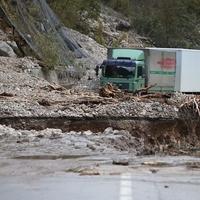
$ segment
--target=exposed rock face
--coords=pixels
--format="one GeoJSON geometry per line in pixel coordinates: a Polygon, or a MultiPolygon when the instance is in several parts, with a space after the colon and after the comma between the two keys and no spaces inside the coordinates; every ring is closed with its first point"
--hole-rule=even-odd
{"type": "Polygon", "coordinates": [[[102,62],[106,57],[107,50],[106,47],[103,46],[99,44],[93,39],[86,35],[80,33],[74,30],[65,28],[68,30],[69,35],[75,39],[81,47],[86,53],[89,57],[90,61],[88,62],[93,62],[93,64],[97,64],[102,62]]]}
{"type": "Polygon", "coordinates": [[[83,88],[86,90],[97,90],[97,89],[99,85],[99,81],[100,80],[96,79],[95,72],[95,68],[97,64],[100,64],[106,59],[107,55],[107,49],[103,46],[99,44],[93,39],[88,36],[87,36],[76,31],[71,29],[68,29],[68,31],[69,35],[75,39],[79,44],[88,57],[86,58],[81,59],[77,60],[76,61],[79,66],[83,66],[84,69],[86,69],[85,74],[76,86],[76,88],[83,90],[83,88]]]}
{"type": "MultiPolygon", "coordinates": [[[[84,56],[77,43],[71,38],[67,34],[63,29],[63,25],[62,25],[57,17],[51,9],[46,1],[47,0],[37,0],[29,2],[25,1],[15,1],[14,4],[10,2],[2,0],[1,3],[1,8],[4,12],[5,16],[20,35],[39,58],[45,63],[50,66],[54,65],[68,65],[71,63],[71,59],[80,58],[84,57],[84,56]]],[[[73,67],[76,68],[76,66],[73,67]]]]}
{"type": "Polygon", "coordinates": [[[128,21],[122,20],[120,21],[119,22],[117,26],[116,25],[116,30],[123,31],[129,31],[131,29],[131,25],[128,21]]]}
{"type": "Polygon", "coordinates": [[[105,44],[105,46],[112,47],[110,46],[119,47],[143,47],[146,45],[140,40],[140,36],[136,34],[136,33],[127,19],[123,16],[109,8],[105,7],[102,7],[102,10],[100,16],[98,20],[85,19],[87,22],[91,30],[89,36],[96,39],[105,44]]]}
{"type": "Polygon", "coordinates": [[[0,41],[0,56],[10,57],[14,57],[14,58],[18,56],[16,55],[11,47],[12,46],[7,45],[9,44],[4,41],[0,41]]]}

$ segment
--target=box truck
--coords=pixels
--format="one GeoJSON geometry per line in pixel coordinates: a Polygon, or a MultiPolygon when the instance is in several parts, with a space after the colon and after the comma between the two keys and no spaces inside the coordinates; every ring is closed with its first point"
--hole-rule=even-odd
{"type": "Polygon", "coordinates": [[[176,92],[195,93],[200,92],[200,50],[185,49],[163,48],[146,48],[142,49],[124,48],[112,48],[108,50],[107,60],[104,61],[101,66],[102,70],[102,74],[100,79],[101,85],[105,85],[107,83],[111,83],[118,86],[120,88],[126,90],[130,92],[134,92],[144,87],[152,86],[148,92],[168,92],[166,93],[176,92]],[[128,76],[123,75],[127,72],[128,76]]]}

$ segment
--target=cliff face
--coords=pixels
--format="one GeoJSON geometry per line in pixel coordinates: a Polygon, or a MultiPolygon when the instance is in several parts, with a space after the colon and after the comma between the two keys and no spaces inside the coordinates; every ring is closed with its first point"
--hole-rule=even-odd
{"type": "Polygon", "coordinates": [[[131,29],[129,21],[125,17],[109,8],[104,6],[101,7],[100,12],[97,18],[89,17],[85,18],[84,11],[81,17],[83,18],[85,25],[89,31],[86,35],[66,27],[60,21],[48,5],[45,0],[36,0],[31,2],[18,0],[14,1],[5,1],[3,0],[0,2],[1,10],[0,24],[2,29],[0,33],[1,40],[5,41],[4,45],[4,49],[10,49],[10,52],[1,52],[1,56],[8,56],[17,57],[32,56],[42,61],[42,66],[44,66],[46,79],[51,82],[53,81],[63,85],[63,86],[70,87],[78,83],[78,87],[97,88],[99,80],[96,79],[94,69],[96,65],[101,63],[106,57],[106,47],[143,47],[144,45],[139,36],[131,29]]]}
{"type": "Polygon", "coordinates": [[[47,64],[52,66],[55,65],[66,65],[71,63],[72,58],[80,57],[84,57],[84,54],[81,50],[77,43],[71,38],[66,34],[68,33],[63,30],[63,26],[48,5],[45,0],[27,1],[23,1],[19,0],[12,2],[14,1],[1,1],[1,7],[6,16],[12,25],[35,53],[35,54],[47,64]]]}
{"type": "Polygon", "coordinates": [[[107,47],[143,47],[145,46],[147,41],[142,41],[142,37],[138,35],[132,26],[130,20],[121,14],[108,7],[104,5],[101,6],[101,11],[99,16],[98,19],[93,19],[89,18],[85,19],[85,20],[89,27],[89,36],[95,39],[107,47]]]}
{"type": "Polygon", "coordinates": [[[71,86],[82,78],[86,74],[88,69],[92,68],[104,59],[106,54],[106,49],[90,38],[86,36],[67,28],[62,25],[57,17],[49,7],[45,0],[32,1],[32,2],[18,0],[16,1],[0,1],[1,10],[0,21],[1,26],[0,37],[1,41],[0,48],[0,52],[1,56],[21,57],[30,55],[37,58],[42,61],[42,62],[45,67],[45,77],[50,81],[55,81],[65,86],[71,86]]]}

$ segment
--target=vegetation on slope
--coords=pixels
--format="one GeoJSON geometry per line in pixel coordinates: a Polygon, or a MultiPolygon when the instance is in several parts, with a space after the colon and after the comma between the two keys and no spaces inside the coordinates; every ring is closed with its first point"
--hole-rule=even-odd
{"type": "Polygon", "coordinates": [[[100,0],[48,0],[48,1],[52,7],[61,18],[64,23],[68,26],[84,33],[88,33],[89,31],[88,26],[86,26],[84,19],[91,18],[98,18],[100,11],[100,3],[102,3],[125,15],[130,19],[132,26],[140,35],[151,38],[155,45],[161,47],[171,47],[194,48],[200,48],[200,4],[200,0],[175,0],[170,0],[100,0]]]}
{"type": "Polygon", "coordinates": [[[85,21],[88,18],[98,19],[100,12],[100,0],[47,0],[47,1],[56,13],[57,13],[61,20],[63,22],[69,27],[79,31],[86,34],[89,32],[89,28],[85,21]]]}

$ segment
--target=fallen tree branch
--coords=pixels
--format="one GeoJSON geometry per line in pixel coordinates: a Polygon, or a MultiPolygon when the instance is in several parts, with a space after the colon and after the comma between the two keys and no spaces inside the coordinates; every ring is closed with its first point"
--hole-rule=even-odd
{"type": "Polygon", "coordinates": [[[13,97],[14,95],[10,93],[4,92],[2,93],[0,93],[0,97],[13,97]]]}
{"type": "Polygon", "coordinates": [[[196,109],[195,107],[197,114],[198,112],[198,116],[200,116],[200,112],[198,104],[195,98],[193,99],[196,109]]]}
{"type": "Polygon", "coordinates": [[[147,93],[148,93],[148,90],[151,89],[151,88],[156,86],[158,84],[153,84],[155,85],[151,85],[147,87],[143,88],[140,89],[135,92],[134,94],[147,93]]]}
{"type": "Polygon", "coordinates": [[[123,97],[124,95],[124,94],[121,90],[109,83],[107,84],[100,89],[99,94],[101,97],[109,97],[116,98],[123,97]]]}

